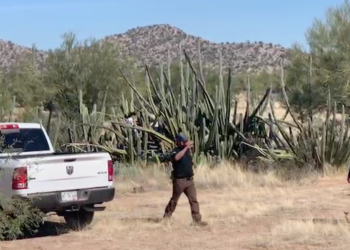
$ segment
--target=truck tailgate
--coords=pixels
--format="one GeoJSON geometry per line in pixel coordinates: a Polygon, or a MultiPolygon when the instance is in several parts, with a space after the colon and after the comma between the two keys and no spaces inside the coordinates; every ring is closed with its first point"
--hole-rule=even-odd
{"type": "Polygon", "coordinates": [[[28,194],[33,194],[37,193],[58,191],[82,189],[100,187],[105,187],[112,184],[108,181],[108,162],[110,158],[108,153],[87,153],[85,154],[60,155],[44,156],[35,158],[31,158],[26,162],[22,162],[28,166],[28,194]]]}

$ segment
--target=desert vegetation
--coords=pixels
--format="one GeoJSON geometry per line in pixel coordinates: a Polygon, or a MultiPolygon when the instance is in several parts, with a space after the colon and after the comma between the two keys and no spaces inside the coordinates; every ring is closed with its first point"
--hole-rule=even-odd
{"type": "MultiPolygon", "coordinates": [[[[122,195],[119,201],[110,203],[108,212],[100,214],[96,227],[104,230],[106,239],[112,239],[115,233],[130,237],[132,231],[138,240],[146,229],[151,234],[135,244],[157,248],[158,244],[148,242],[158,233],[168,240],[166,233],[170,231],[183,238],[183,230],[194,233],[185,224],[187,217],[180,216],[174,225],[157,221],[168,198],[164,190],[169,187],[169,152],[174,145],[174,136],[181,131],[194,141],[193,155],[196,166],[196,181],[203,200],[203,213],[209,221],[209,228],[195,231],[196,237],[205,232],[213,238],[221,236],[232,247],[270,248],[289,247],[293,249],[303,245],[337,244],[334,249],[340,249],[350,238],[350,232],[342,214],[336,206],[347,209],[343,183],[336,186],[337,174],[344,174],[350,162],[350,154],[348,70],[348,41],[345,35],[349,33],[350,4],[346,1],[341,5],[327,10],[326,21],[316,20],[307,32],[309,52],[297,44],[288,51],[288,58],[280,55],[273,69],[257,72],[241,72],[227,62],[228,51],[218,47],[216,60],[210,57],[211,65],[204,63],[207,54],[201,52],[208,44],[197,41],[196,52],[189,52],[181,39],[173,44],[178,52],[177,56],[169,52],[162,55],[159,65],[147,64],[141,67],[138,59],[126,53],[122,43],[114,43],[114,39],[77,41],[73,33],[64,34],[61,48],[50,51],[40,58],[35,47],[15,64],[0,73],[1,115],[2,121],[25,122],[41,122],[46,128],[57,151],[85,152],[108,151],[115,162],[116,184],[118,195],[122,195]],[[235,232],[243,238],[235,242],[225,232],[235,232]],[[263,236],[246,237],[251,231],[260,232],[263,236]],[[267,226],[268,230],[256,229],[250,224],[267,226]],[[108,224],[113,216],[120,216],[114,220],[118,226],[108,224]],[[331,218],[316,221],[319,215],[331,218]],[[292,216],[307,217],[312,220],[303,220],[292,216]],[[306,213],[311,209],[317,210],[314,214],[306,213]],[[137,203],[134,197],[146,200],[137,203]],[[329,214],[322,209],[334,209],[329,214]],[[241,226],[242,232],[233,230],[241,226]]],[[[44,215],[30,208],[28,203],[12,218],[0,212],[0,228],[8,238],[16,238],[34,226],[38,227],[44,215]]],[[[202,249],[225,248],[211,238],[202,249]]],[[[92,234],[88,231],[73,234],[87,239],[92,234]]],[[[54,227],[63,229],[59,219],[54,227]]],[[[186,208],[180,204],[177,214],[186,208]]],[[[99,244],[94,241],[89,247],[99,244]]],[[[189,242],[184,245],[193,247],[189,242]]]]}

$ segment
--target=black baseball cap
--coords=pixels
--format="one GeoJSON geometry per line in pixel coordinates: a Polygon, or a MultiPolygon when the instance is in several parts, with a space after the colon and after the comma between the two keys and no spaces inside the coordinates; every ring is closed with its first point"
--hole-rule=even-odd
{"type": "Polygon", "coordinates": [[[177,142],[186,142],[187,141],[187,137],[183,134],[178,134],[175,139],[176,139],[177,142]]]}

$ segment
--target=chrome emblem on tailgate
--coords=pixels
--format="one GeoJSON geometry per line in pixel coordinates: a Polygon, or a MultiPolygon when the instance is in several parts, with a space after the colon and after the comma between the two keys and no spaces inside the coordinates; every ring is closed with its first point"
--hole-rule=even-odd
{"type": "Polygon", "coordinates": [[[74,169],[74,167],[72,166],[67,166],[66,169],[67,174],[70,175],[73,173],[74,169]]]}

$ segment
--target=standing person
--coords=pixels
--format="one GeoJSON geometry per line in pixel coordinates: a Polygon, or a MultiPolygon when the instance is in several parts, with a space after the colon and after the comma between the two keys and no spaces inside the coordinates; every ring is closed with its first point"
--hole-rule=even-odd
{"type": "Polygon", "coordinates": [[[192,157],[189,150],[193,147],[193,142],[188,141],[185,135],[180,134],[176,136],[176,142],[177,146],[174,150],[172,154],[172,163],[173,169],[172,173],[173,187],[172,196],[168,204],[165,209],[164,219],[170,218],[172,214],[175,210],[177,203],[182,193],[185,193],[188,199],[190,205],[193,222],[197,225],[206,227],[207,223],[201,220],[201,216],[199,206],[197,199],[196,189],[195,184],[193,178],[194,174],[193,169],[193,164],[192,157]]]}

